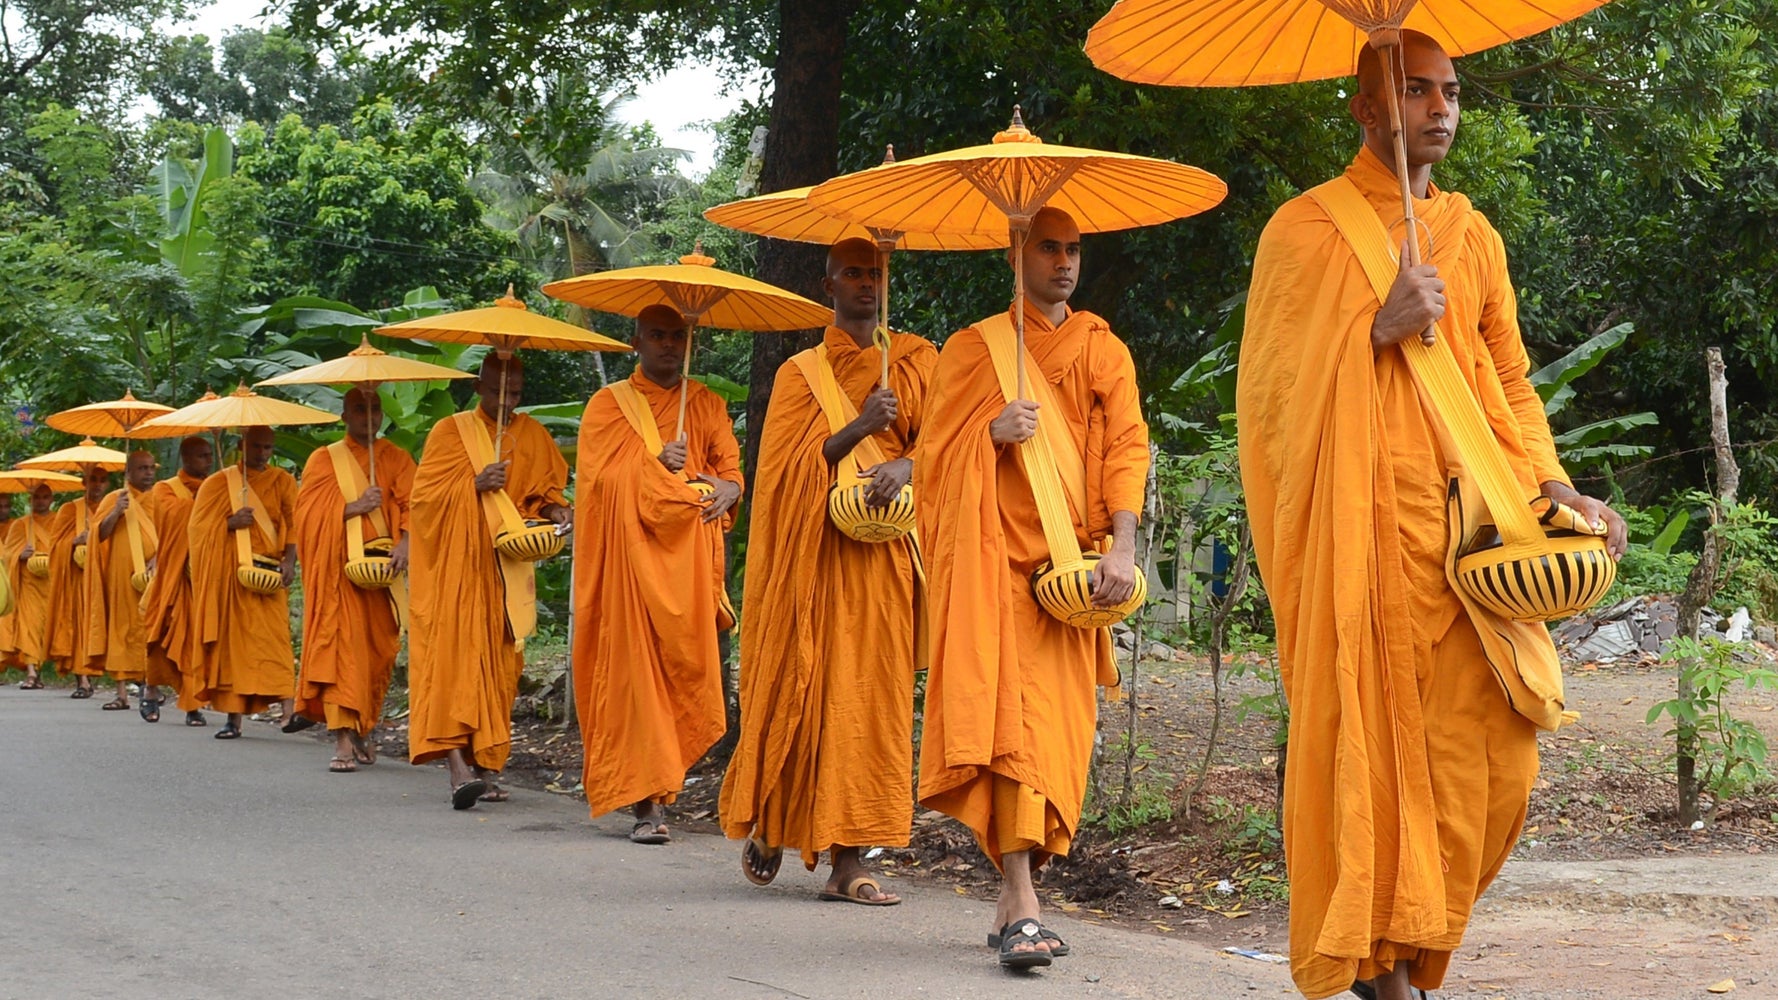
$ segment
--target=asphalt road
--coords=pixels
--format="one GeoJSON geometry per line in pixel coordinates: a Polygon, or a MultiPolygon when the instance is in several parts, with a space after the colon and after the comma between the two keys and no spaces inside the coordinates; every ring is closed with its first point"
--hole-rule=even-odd
{"type": "Polygon", "coordinates": [[[456,814],[448,807],[443,772],[390,759],[351,775],[328,774],[324,744],[250,722],[241,741],[214,741],[215,728],[187,729],[169,708],[158,726],[50,691],[8,689],[0,696],[0,998],[476,997],[703,998],[1213,998],[1294,996],[1283,969],[1183,942],[1053,916],[1074,954],[1035,974],[1003,973],[983,944],[992,907],[907,879],[890,883],[906,902],[888,909],[816,901],[820,881],[789,859],[776,885],[761,890],[741,878],[735,846],[717,837],[683,834],[665,848],[631,845],[622,816],[589,820],[580,801],[517,788],[511,801],[456,814]]]}

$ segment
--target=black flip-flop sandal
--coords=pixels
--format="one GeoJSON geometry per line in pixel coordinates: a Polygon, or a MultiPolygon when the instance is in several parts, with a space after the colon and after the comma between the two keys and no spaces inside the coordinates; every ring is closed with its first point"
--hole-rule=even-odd
{"type": "Polygon", "coordinates": [[[189,727],[206,727],[208,724],[207,720],[199,710],[191,710],[186,713],[185,721],[185,725],[189,727]]]}
{"type": "Polygon", "coordinates": [[[311,728],[316,725],[314,721],[305,717],[298,715],[293,712],[290,719],[286,720],[280,728],[280,732],[286,734],[293,734],[311,728]]]}
{"type": "Polygon", "coordinates": [[[88,699],[93,697],[94,692],[91,687],[81,687],[77,686],[73,692],[68,696],[72,699],[88,699]]]}
{"type": "Polygon", "coordinates": [[[1052,964],[1052,954],[1036,946],[1043,943],[1040,924],[1034,919],[1012,921],[1000,929],[1001,941],[998,952],[998,962],[1003,967],[1018,970],[1047,967],[1052,964]],[[1012,950],[1019,944],[1028,944],[1032,946],[1031,950],[1023,951],[1012,950]]]}
{"type": "Polygon", "coordinates": [[[742,866],[744,876],[754,884],[763,886],[771,884],[779,873],[783,858],[782,848],[773,848],[752,837],[744,842],[742,849],[742,866]]]}
{"type": "Polygon", "coordinates": [[[106,711],[120,711],[127,710],[131,707],[126,699],[119,697],[102,705],[101,708],[106,711]]]}
{"type": "Polygon", "coordinates": [[[639,820],[634,825],[629,838],[632,843],[648,845],[657,845],[669,843],[671,839],[666,829],[665,824],[652,821],[639,820]]]}
{"type": "Polygon", "coordinates": [[[226,724],[213,735],[213,739],[224,740],[231,740],[240,738],[242,735],[241,730],[236,726],[232,724],[226,724]]]}
{"type": "Polygon", "coordinates": [[[44,685],[39,677],[28,677],[18,685],[21,690],[40,690],[44,688],[44,685]]]}
{"type": "Polygon", "coordinates": [[[159,709],[162,702],[153,699],[141,698],[138,705],[141,718],[146,722],[155,723],[159,722],[159,709]]]}
{"type": "Polygon", "coordinates": [[[451,799],[453,809],[461,811],[473,808],[487,788],[486,782],[479,778],[473,778],[452,788],[451,799]]]}
{"type": "MultiPolygon", "coordinates": [[[[1069,954],[1070,948],[1066,941],[1049,928],[1040,924],[1040,933],[1043,938],[1050,943],[1050,956],[1055,957],[1063,957],[1069,954]]],[[[993,949],[999,949],[1003,936],[997,932],[989,932],[987,936],[987,946],[993,949]]]]}

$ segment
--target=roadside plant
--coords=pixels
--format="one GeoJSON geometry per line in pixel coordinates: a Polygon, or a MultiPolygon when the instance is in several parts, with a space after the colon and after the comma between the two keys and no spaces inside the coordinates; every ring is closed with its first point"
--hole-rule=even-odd
{"type": "Polygon", "coordinates": [[[1675,665],[1681,675],[1680,696],[1655,704],[1645,719],[1650,725],[1667,716],[1673,723],[1665,735],[1676,740],[1677,745],[1691,746],[1696,762],[1696,782],[1719,802],[1732,799],[1774,778],[1767,765],[1768,741],[1757,725],[1734,715],[1727,700],[1733,691],[1778,690],[1778,672],[1758,662],[1742,662],[1737,656],[1737,645],[1711,636],[1701,640],[1683,636],[1673,640],[1664,660],[1675,665]]]}

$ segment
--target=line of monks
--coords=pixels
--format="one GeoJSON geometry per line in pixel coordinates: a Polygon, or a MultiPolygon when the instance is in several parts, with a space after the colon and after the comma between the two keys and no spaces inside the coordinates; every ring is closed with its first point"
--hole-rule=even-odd
{"type": "MultiPolygon", "coordinates": [[[[722,828],[742,843],[746,877],[766,885],[792,849],[811,871],[826,852],[833,868],[821,897],[878,906],[900,903],[861,866],[860,847],[908,844],[913,810],[915,673],[929,667],[918,796],[967,823],[1008,877],[990,942],[1010,966],[1045,964],[1068,946],[1038,922],[1032,871],[1067,848],[1079,822],[1096,722],[1095,685],[1115,683],[1108,632],[1071,627],[1039,610],[1026,580],[1049,558],[1034,496],[1012,447],[1039,433],[1039,404],[1012,397],[990,354],[1013,343],[1006,315],[957,333],[941,353],[918,335],[892,334],[885,355],[874,339],[883,277],[874,244],[852,239],[830,248],[824,286],[836,310],[821,343],[779,370],[761,440],[741,614],[725,592],[725,535],[745,487],[733,422],[721,397],[681,375],[691,332],[686,317],[661,306],[635,321],[636,372],[592,396],[581,420],[573,503],[561,449],[540,423],[521,413],[523,364],[490,354],[476,378],[477,406],[437,423],[418,461],[376,433],[383,419],[377,394],[355,389],[343,397],[344,439],[311,454],[299,480],[274,465],[271,428],[244,429],[239,462],[215,470],[211,443],[200,436],[181,441],[177,474],[157,484],[154,456],[131,452],[121,489],[98,467],[84,471],[85,494],[53,511],[47,485],[0,538],[17,609],[0,620],[0,665],[23,668],[33,689],[45,663],[76,676],[75,698],[91,697],[102,677],[117,687],[107,710],[129,710],[132,683],[147,722],[172,698],[190,726],[207,726],[204,708],[227,715],[215,738],[240,739],[244,716],[280,707],[285,733],[323,724],[333,737],[329,770],[347,774],[377,761],[373,741],[404,630],[408,645],[410,762],[444,762],[455,809],[509,798],[499,780],[511,750],[511,712],[536,616],[535,565],[492,544],[510,515],[573,536],[573,684],[584,744],[584,788],[592,816],[630,809],[635,843],[669,843],[666,809],[727,726],[719,634],[741,625],[741,732],[721,794],[722,828]],[[886,507],[922,469],[918,532],[883,544],[854,540],[828,520],[828,494],[845,458],[870,507],[886,507]],[[375,538],[388,538],[396,587],[365,590],[344,569],[375,538]],[[303,597],[300,668],[293,650],[287,597],[300,561],[303,597]],[[277,580],[249,588],[239,576],[254,570],[277,580]]],[[[1130,354],[1102,319],[1067,306],[1079,273],[1080,233],[1067,214],[1048,210],[1036,217],[1025,255],[1028,366],[1048,382],[1058,426],[1089,467],[1080,544],[1110,540],[1091,596],[1109,606],[1135,592],[1134,538],[1150,454],[1130,354]]]]}
{"type": "MultiPolygon", "coordinates": [[[[503,555],[490,541],[514,515],[574,533],[573,680],[585,750],[584,787],[592,816],[632,809],[634,842],[667,843],[666,807],[726,726],[718,636],[737,622],[724,588],[724,534],[744,487],[732,422],[718,396],[679,377],[689,334],[684,316],[654,308],[636,321],[637,371],[589,400],[580,428],[576,499],[564,498],[569,469],[543,427],[516,412],[523,368],[491,357],[478,377],[479,407],[438,423],[418,463],[373,434],[381,419],[375,395],[347,395],[347,439],[311,456],[301,484],[270,465],[270,430],[247,431],[242,468],[211,474],[208,445],[186,441],[178,476],[156,485],[148,456],[131,456],[126,488],[107,495],[105,475],[88,473],[85,496],[52,515],[45,489],[2,548],[19,608],[0,623],[0,662],[32,668],[49,659],[91,679],[138,680],[151,704],[169,686],[189,713],[206,703],[230,716],[219,736],[238,736],[241,715],[293,697],[288,727],[320,722],[335,733],[334,770],[372,763],[364,738],[376,723],[404,621],[410,645],[410,760],[447,762],[453,806],[503,800],[512,704],[536,610],[532,563],[503,555]],[[410,592],[360,590],[341,573],[355,540],[370,531],[395,540],[410,592]],[[253,556],[288,584],[300,555],[306,591],[301,673],[292,662],[284,595],[238,587],[234,570],[253,556]],[[160,567],[138,603],[118,524],[129,517],[160,567]],[[21,573],[36,550],[50,553],[47,579],[21,573]]],[[[870,242],[832,246],[824,284],[835,314],[820,343],[779,369],[760,443],[740,623],[740,734],[721,792],[720,817],[752,882],[772,882],[788,849],[811,871],[829,854],[823,898],[880,906],[899,902],[862,869],[859,847],[908,843],[914,801],[966,823],[1004,876],[990,943],[1005,967],[1047,966],[1069,946],[1041,921],[1032,872],[1069,848],[1080,820],[1096,723],[1096,687],[1117,684],[1108,630],[1072,626],[1040,609],[1030,582],[1051,551],[1026,441],[1084,476],[1064,500],[1078,544],[1100,551],[1091,603],[1114,606],[1136,590],[1134,542],[1150,453],[1130,354],[1100,317],[1068,307],[1081,264],[1079,228],[1053,208],[1034,217],[1022,269],[1030,402],[1012,390],[1013,316],[992,316],[934,346],[910,334],[889,337],[887,383],[874,337],[882,277],[870,242]],[[866,543],[835,529],[827,500],[841,469],[879,508],[915,484],[918,536],[866,543]],[[929,670],[917,768],[914,759],[914,674],[929,670]]],[[[1416,335],[1447,341],[1523,484],[1608,527],[1611,554],[1624,551],[1623,520],[1563,474],[1529,372],[1500,237],[1464,198],[1429,183],[1455,135],[1460,89],[1452,63],[1429,37],[1403,33],[1408,180],[1434,238],[1431,258],[1378,291],[1324,198],[1374,210],[1381,230],[1400,217],[1378,57],[1366,48],[1351,108],[1365,141],[1344,177],[1283,205],[1259,241],[1239,372],[1238,411],[1242,469],[1259,566],[1272,602],[1291,719],[1283,822],[1292,888],[1291,967],[1301,992],[1404,999],[1440,984],[1475,903],[1516,843],[1538,763],[1534,725],[1509,700],[1445,574],[1445,493],[1451,466],[1396,344],[1416,335]]]]}

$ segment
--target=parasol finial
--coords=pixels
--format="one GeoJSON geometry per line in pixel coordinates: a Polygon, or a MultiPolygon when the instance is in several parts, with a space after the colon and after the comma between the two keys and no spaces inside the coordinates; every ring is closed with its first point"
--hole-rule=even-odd
{"type": "Polygon", "coordinates": [[[245,385],[244,380],[238,384],[237,388],[231,395],[243,398],[254,395],[250,388],[245,385]]]}
{"type": "Polygon", "coordinates": [[[136,401],[131,390],[127,387],[121,401],[132,402],[136,401]]]}
{"type": "Polygon", "coordinates": [[[499,307],[510,308],[515,308],[521,310],[526,310],[527,308],[524,303],[515,296],[514,291],[514,287],[510,282],[506,293],[500,298],[496,300],[495,305],[499,307]]]}
{"type": "Polygon", "coordinates": [[[1042,143],[1041,139],[1030,132],[1023,122],[1021,106],[1015,104],[1012,115],[1011,123],[1007,129],[995,134],[992,141],[997,144],[1011,142],[1042,143]]]}
{"type": "Polygon", "coordinates": [[[715,258],[703,254],[701,237],[695,241],[693,254],[679,257],[679,264],[686,265],[713,267],[715,263],[715,258]]]}
{"type": "Polygon", "coordinates": [[[368,339],[368,332],[361,334],[361,344],[348,353],[350,356],[359,357],[384,355],[385,353],[371,345],[368,339]]]}
{"type": "Polygon", "coordinates": [[[882,163],[885,165],[896,163],[896,159],[893,144],[886,144],[886,151],[882,163]]]}

